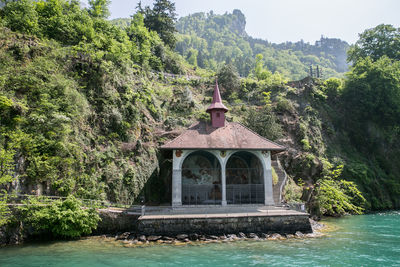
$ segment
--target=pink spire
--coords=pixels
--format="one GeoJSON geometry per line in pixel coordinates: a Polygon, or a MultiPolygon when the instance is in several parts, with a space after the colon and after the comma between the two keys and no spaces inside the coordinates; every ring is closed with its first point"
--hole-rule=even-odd
{"type": "Polygon", "coordinates": [[[211,105],[206,110],[210,115],[212,126],[216,128],[223,127],[225,126],[225,114],[228,110],[222,102],[222,101],[218,85],[218,84],[217,80],[216,83],[213,95],[213,100],[211,105]]]}
{"type": "Polygon", "coordinates": [[[206,112],[210,112],[209,113],[213,110],[217,109],[222,110],[224,110],[224,112],[227,112],[228,110],[224,104],[223,105],[222,101],[218,85],[218,81],[216,79],[216,83],[213,95],[213,100],[211,105],[207,108],[206,112]]]}

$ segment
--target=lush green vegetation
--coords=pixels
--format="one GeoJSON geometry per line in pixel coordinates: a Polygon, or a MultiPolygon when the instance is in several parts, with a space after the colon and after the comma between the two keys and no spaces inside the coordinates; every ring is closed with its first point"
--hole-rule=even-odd
{"type": "MultiPolygon", "coordinates": [[[[138,13],[134,15],[129,27],[124,30],[105,20],[107,1],[92,1],[89,9],[82,9],[77,1],[54,0],[50,1],[24,1],[9,1],[0,12],[0,180],[1,188],[10,191],[13,187],[11,179],[21,185],[20,192],[65,196],[74,195],[81,198],[100,199],[121,203],[133,203],[140,193],[146,181],[156,169],[158,164],[156,150],[158,140],[154,133],[161,122],[167,118],[171,127],[188,124],[186,120],[176,119],[174,108],[180,108],[181,103],[164,101],[175,93],[180,95],[185,85],[179,85],[172,89],[170,85],[162,85],[155,79],[150,78],[153,74],[149,71],[185,72],[185,62],[164,44],[156,32],[150,31],[144,26],[143,16],[138,13]]],[[[5,223],[9,211],[5,204],[7,196],[2,197],[0,202],[1,224],[5,223]]],[[[67,237],[74,233],[65,233],[67,237]]]]}
{"type": "Polygon", "coordinates": [[[93,207],[87,208],[83,208],[82,202],[72,196],[68,196],[65,200],[50,200],[45,197],[39,198],[34,197],[30,198],[24,202],[20,209],[22,220],[25,224],[27,226],[33,227],[36,233],[45,234],[50,234],[55,237],[68,238],[74,238],[92,233],[92,230],[97,228],[97,224],[100,218],[96,211],[93,207]]]}
{"type": "MultiPolygon", "coordinates": [[[[300,42],[277,45],[248,37],[244,30],[245,16],[237,9],[231,14],[220,15],[199,13],[180,19],[177,24],[178,35],[170,26],[174,19],[174,6],[160,0],[158,8],[139,7],[128,23],[106,21],[108,0],[92,0],[88,9],[82,9],[77,1],[57,0],[37,1],[7,1],[0,14],[0,187],[10,193],[18,183],[20,192],[104,200],[131,204],[138,200],[138,195],[145,195],[149,203],[169,202],[168,181],[170,162],[156,148],[173,136],[170,131],[187,127],[195,120],[208,118],[204,108],[210,103],[215,74],[219,81],[223,96],[230,108],[227,119],[241,122],[261,135],[286,144],[291,149],[281,156],[291,177],[285,190],[288,201],[306,201],[317,214],[338,215],[372,209],[386,209],[400,207],[400,169],[395,159],[400,158],[400,69],[398,56],[394,52],[398,30],[385,24],[366,31],[350,50],[349,58],[354,64],[345,78],[311,79],[288,83],[286,79],[305,78],[310,64],[324,66],[325,77],[336,76],[348,67],[341,60],[347,45],[339,40],[323,38],[314,46],[300,42]],[[160,26],[153,14],[167,14],[169,26],[158,28],[150,25],[160,26]],[[383,34],[387,43],[375,51],[368,44],[378,40],[383,34]],[[162,72],[196,75],[170,77],[162,72]],[[177,50],[181,55],[173,51],[175,36],[177,50]]],[[[91,210],[82,209],[78,200],[71,197],[66,201],[53,203],[44,209],[27,202],[32,208],[24,210],[26,222],[45,232],[54,228],[53,235],[71,237],[89,233],[96,223],[91,210]],[[74,220],[82,220],[81,224],[66,227],[74,220]]],[[[5,205],[6,197],[0,199],[0,225],[9,212],[5,205]]]]}
{"type": "Polygon", "coordinates": [[[218,71],[225,63],[234,65],[242,77],[247,77],[257,63],[256,55],[261,54],[268,69],[273,73],[278,72],[290,79],[301,79],[309,73],[310,65],[319,65],[322,69],[324,77],[341,76],[347,69],[346,57],[347,43],[338,39],[322,38],[313,45],[301,41],[294,43],[273,44],[267,41],[253,38],[247,35],[245,31],[246,20],[244,15],[239,9],[222,15],[211,13],[196,13],[179,19],[176,25],[178,31],[176,49],[183,56],[193,65],[218,71]]]}

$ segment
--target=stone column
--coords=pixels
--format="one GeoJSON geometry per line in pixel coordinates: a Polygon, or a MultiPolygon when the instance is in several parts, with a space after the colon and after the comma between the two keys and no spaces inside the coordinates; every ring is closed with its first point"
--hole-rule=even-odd
{"type": "Polygon", "coordinates": [[[275,205],[273,198],[273,189],[272,176],[271,159],[271,155],[270,151],[268,151],[263,154],[264,156],[264,176],[264,181],[265,201],[265,205],[275,205]]]}
{"type": "Polygon", "coordinates": [[[180,167],[180,162],[181,152],[177,152],[176,150],[173,150],[173,163],[172,184],[172,205],[173,207],[182,206],[182,171],[180,167]]]}
{"type": "Polygon", "coordinates": [[[221,175],[222,191],[222,200],[221,204],[222,206],[226,206],[227,205],[226,196],[226,166],[226,162],[224,162],[221,167],[221,175]]]}

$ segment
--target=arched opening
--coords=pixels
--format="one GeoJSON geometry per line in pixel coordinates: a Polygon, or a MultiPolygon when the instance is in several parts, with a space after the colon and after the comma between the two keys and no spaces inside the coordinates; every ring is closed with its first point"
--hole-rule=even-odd
{"type": "Polygon", "coordinates": [[[182,205],[210,205],[221,204],[222,195],[221,178],[221,166],[217,158],[212,153],[204,151],[196,151],[186,157],[182,165],[182,205]]]}
{"type": "Polygon", "coordinates": [[[261,161],[253,153],[242,151],[233,154],[228,160],[226,167],[226,198],[228,204],[261,204],[265,203],[264,183],[263,174],[263,169],[261,161]]]}

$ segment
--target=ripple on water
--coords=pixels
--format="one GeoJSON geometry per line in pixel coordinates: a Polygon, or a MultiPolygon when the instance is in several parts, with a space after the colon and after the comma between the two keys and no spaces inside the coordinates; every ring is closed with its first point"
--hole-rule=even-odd
{"type": "Polygon", "coordinates": [[[0,266],[4,267],[13,266],[44,266],[49,265],[58,267],[63,266],[178,266],[248,266],[257,265],[280,266],[370,266],[400,266],[400,224],[400,212],[390,212],[369,215],[353,216],[327,221],[333,230],[329,232],[323,238],[293,239],[274,241],[239,241],[227,243],[190,245],[179,247],[168,245],[153,245],[142,247],[124,247],[121,242],[116,242],[109,239],[98,239],[92,238],[66,242],[53,242],[0,249],[0,266]]]}

